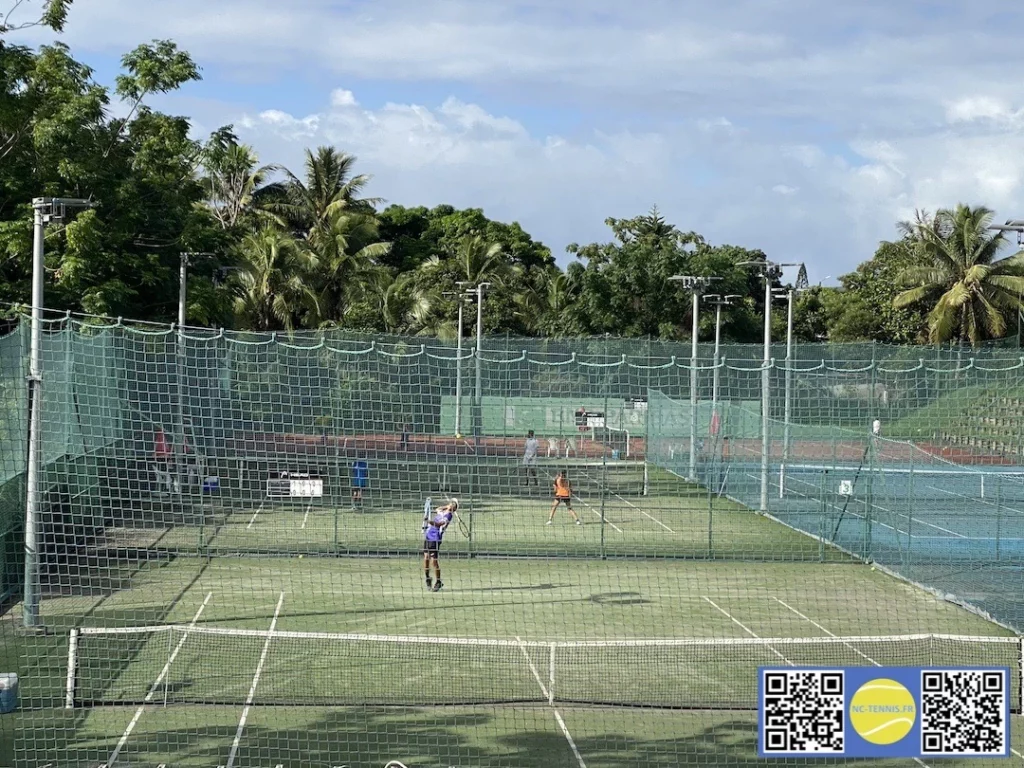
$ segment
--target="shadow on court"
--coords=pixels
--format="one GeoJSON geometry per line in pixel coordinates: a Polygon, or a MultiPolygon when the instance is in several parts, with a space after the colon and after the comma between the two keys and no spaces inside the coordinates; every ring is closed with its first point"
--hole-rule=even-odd
{"type": "MultiPolygon", "coordinates": [[[[537,705],[464,708],[393,708],[368,707],[337,709],[314,716],[311,711],[282,708],[253,709],[241,740],[234,766],[280,766],[284,768],[381,768],[396,759],[410,768],[445,766],[480,766],[484,768],[579,768],[582,760],[590,768],[660,767],[708,765],[753,766],[779,762],[756,759],[756,720],[755,713],[643,711],[603,708],[558,708],[580,756],[575,755],[551,708],[537,705]]],[[[222,724],[193,728],[179,721],[198,719],[196,712],[165,711],[163,729],[146,730],[146,717],[128,741],[116,766],[143,767],[163,764],[183,768],[225,765],[236,733],[238,712],[222,707],[211,720],[222,724]]],[[[51,761],[62,766],[97,766],[106,760],[120,736],[103,739],[82,735],[81,744],[48,742],[56,754],[31,756],[34,765],[51,761]]],[[[824,760],[821,764],[884,767],[902,765],[897,761],[856,761],[824,760]]],[[[969,761],[944,761],[943,765],[965,765],[969,761]]],[[[161,718],[160,710],[147,717],[161,718]]]]}

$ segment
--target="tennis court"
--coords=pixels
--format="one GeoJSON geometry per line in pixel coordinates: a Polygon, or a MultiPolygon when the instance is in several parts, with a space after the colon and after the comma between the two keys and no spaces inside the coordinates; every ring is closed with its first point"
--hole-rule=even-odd
{"type": "Polygon", "coordinates": [[[670,472],[638,462],[541,461],[534,477],[526,477],[515,460],[494,460],[478,471],[472,463],[462,472],[442,460],[432,463],[371,462],[371,472],[386,473],[388,479],[370,483],[360,503],[353,502],[341,468],[322,470],[327,481],[322,498],[276,499],[265,494],[270,473],[267,460],[228,460],[226,466],[261,466],[263,470],[223,478],[225,484],[219,493],[157,503],[128,516],[118,509],[123,527],[111,526],[106,532],[142,547],[169,551],[221,553],[386,554],[418,552],[424,496],[461,499],[460,519],[446,539],[446,551],[463,554],[506,556],[564,555],[569,556],[746,557],[819,560],[823,557],[846,559],[841,553],[824,550],[819,542],[796,534],[732,502],[719,500],[702,488],[670,472]],[[573,484],[574,506],[584,525],[570,526],[571,519],[564,508],[558,510],[552,526],[543,525],[551,509],[553,478],[558,471],[566,471],[573,484]]]}
{"type": "Polygon", "coordinates": [[[60,764],[199,765],[379,765],[396,758],[409,765],[465,764],[482,765],[624,765],[643,759],[658,765],[705,763],[711,754],[741,760],[755,739],[754,690],[757,666],[780,664],[994,664],[1014,669],[1014,701],[1020,701],[1020,640],[991,623],[863,566],[853,565],[534,559],[512,564],[504,560],[453,558],[444,562],[446,590],[426,593],[413,558],[177,559],[140,568],[126,589],[94,598],[86,607],[81,596],[46,601],[52,637],[37,639],[49,652],[29,655],[55,667],[34,672],[54,688],[40,693],[73,703],[26,724],[25,744],[48,745],[42,734],[60,733],[60,764]],[[153,615],[152,628],[122,626],[125,615],[153,615]],[[266,760],[285,743],[291,756],[266,760]],[[75,650],[67,652],[71,629],[78,629],[75,650]]]}
{"type": "MultiPolygon", "coordinates": [[[[865,547],[905,551],[905,556],[948,560],[965,559],[1020,560],[1024,553],[1024,473],[1018,468],[992,468],[982,471],[878,467],[867,470],[854,464],[836,465],[789,464],[772,466],[769,472],[771,510],[781,518],[812,534],[823,536],[861,555],[865,547]]],[[[734,479],[729,488],[730,495],[752,496],[759,487],[761,466],[747,463],[728,466],[734,479]]]]}
{"type": "MultiPolygon", "coordinates": [[[[770,426],[770,508],[761,514],[759,413],[729,443],[702,438],[691,483],[692,379],[679,360],[517,352],[482,361],[479,394],[491,408],[486,426],[463,390],[461,423],[479,437],[449,435],[443,411],[459,387],[450,350],[364,340],[299,343],[259,335],[182,338],[174,333],[69,326],[44,337],[51,370],[42,413],[44,441],[35,563],[25,557],[26,599],[3,618],[38,630],[16,635],[21,709],[4,721],[18,725],[15,764],[28,768],[173,766],[379,768],[393,760],[411,768],[752,764],[756,762],[756,672],[761,665],[991,665],[1011,668],[1014,725],[1020,725],[1021,640],[1024,594],[1016,515],[1024,506],[1011,472],[982,488],[966,477],[884,474],[882,460],[854,479],[865,442],[819,428],[792,431],[797,459],[779,485],[784,432],[770,426]],[[438,570],[423,571],[424,500],[459,498],[459,514],[446,531],[438,570]],[[557,471],[567,472],[581,526],[561,507],[547,526],[557,471]],[[523,417],[542,439],[535,478],[524,464],[523,417]],[[624,435],[615,413],[644,430],[624,435]],[[441,577],[445,587],[429,592],[424,579],[441,577]],[[157,436],[181,449],[156,452],[157,436]]],[[[720,397],[750,406],[761,385],[761,370],[739,366],[720,370],[720,397]]],[[[831,386],[808,391],[804,417],[864,407],[838,402],[831,386]]],[[[24,518],[24,474],[8,477],[11,519],[24,518]]],[[[710,366],[698,374],[698,390],[715,391],[710,366]]],[[[10,387],[23,385],[23,371],[10,368],[10,387]]],[[[882,457],[917,455],[904,444],[882,457]]],[[[913,408],[944,395],[933,387],[913,408]]]]}

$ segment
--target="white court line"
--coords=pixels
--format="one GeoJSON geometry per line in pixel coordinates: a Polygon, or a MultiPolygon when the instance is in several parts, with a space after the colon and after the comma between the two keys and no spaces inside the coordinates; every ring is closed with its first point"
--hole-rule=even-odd
{"type": "MultiPolygon", "coordinates": [[[[728,618],[740,627],[752,637],[760,639],[759,636],[747,627],[727,611],[718,605],[707,596],[703,596],[703,599],[728,618]]],[[[777,656],[790,666],[794,666],[794,664],[773,647],[769,645],[768,648],[777,656]]]]}
{"type": "MultiPolygon", "coordinates": [[[[807,621],[831,637],[838,638],[838,636],[834,634],[823,626],[807,616],[777,597],[773,596],[774,600],[798,616],[802,619],[807,621]]],[[[870,663],[876,666],[881,666],[880,664],[857,649],[847,642],[842,643],[850,648],[856,653],[870,663]]]]}
{"type": "MultiPolygon", "coordinates": [[[[812,620],[787,604],[778,598],[773,596],[775,600],[831,637],[838,637],[820,624],[812,620]]],[[[854,648],[852,649],[876,667],[881,667],[882,665],[854,648]]],[[[919,758],[915,757],[913,761],[924,768],[931,768],[919,758]]],[[[848,643],[843,643],[851,647],[848,643]]]]}
{"type": "Polygon", "coordinates": [[[969,501],[984,504],[996,508],[998,515],[998,510],[1002,508],[1019,515],[1024,514],[1024,510],[1022,510],[1007,506],[1005,504],[1001,505],[988,501],[983,498],[979,498],[938,488],[934,486],[927,486],[930,488],[937,491],[962,498],[969,501]]]}
{"type": "MultiPolygon", "coordinates": [[[[910,516],[909,519],[922,525],[927,526],[959,538],[965,539],[969,537],[931,523],[916,517],[910,516]]],[[[905,535],[912,539],[926,537],[916,536],[907,531],[901,529],[887,524],[879,520],[875,520],[876,523],[893,531],[898,534],[905,535]]],[[[872,508],[881,510],[891,515],[897,514],[874,502],[871,503],[872,508]]],[[[809,485],[816,489],[817,487],[812,484],[797,478],[792,478],[792,480],[809,485]]],[[[864,519],[863,515],[853,510],[851,513],[855,518],[864,519]]],[[[759,479],[757,475],[748,474],[750,478],[759,479]]]]}
{"type": "Polygon", "coordinates": [[[247,527],[249,529],[251,529],[258,515],[263,508],[265,503],[265,500],[260,502],[260,505],[254,513],[247,527]]]}
{"type": "Polygon", "coordinates": [[[587,768],[585,763],[581,755],[558,710],[554,710],[554,716],[569,744],[576,758],[580,768],[587,768]]]}
{"type": "Polygon", "coordinates": [[[618,498],[627,505],[638,511],[671,533],[676,533],[672,529],[648,513],[640,507],[630,502],[619,494],[613,492],[612,495],[618,498]]]}
{"type": "MultiPolygon", "coordinates": [[[[754,638],[759,637],[753,631],[748,628],[737,619],[716,604],[709,598],[705,596],[704,599],[738,625],[754,638]]],[[[795,666],[793,662],[780,653],[776,649],[769,647],[774,653],[786,663],[791,666],[795,666]]],[[[925,768],[930,768],[918,758],[914,758],[914,761],[925,768]]],[[[880,666],[878,663],[868,659],[876,666],[880,666]]],[[[829,632],[819,625],[815,625],[824,631],[829,632]]]]}
{"type": "MultiPolygon", "coordinates": [[[[946,533],[957,538],[966,539],[970,537],[914,517],[909,516],[910,520],[946,533]]],[[[872,507],[883,511],[891,515],[897,515],[891,510],[872,502],[872,507]]],[[[914,539],[913,534],[896,529],[892,529],[900,533],[904,533],[914,539]]]]}
{"type": "Polygon", "coordinates": [[[312,506],[312,499],[307,506],[301,527],[301,529],[305,529],[307,522],[312,506]]]}
{"type": "Polygon", "coordinates": [[[577,500],[590,509],[590,511],[620,533],[623,533],[622,529],[617,526],[600,513],[600,512],[587,502],[580,497],[576,496],[577,500]]]}
{"type": "Polygon", "coordinates": [[[516,636],[516,640],[535,678],[539,685],[546,700],[550,701],[550,693],[544,683],[525,646],[522,641],[520,636],[516,636]]]}
{"type": "Polygon", "coordinates": [[[268,654],[269,648],[286,592],[282,591],[279,598],[271,624],[247,698],[225,768],[232,768],[235,760],[244,728],[254,699],[257,686],[268,654]]]}
{"type": "MultiPolygon", "coordinates": [[[[139,707],[107,761],[107,766],[113,766],[144,711],[146,705],[151,702],[156,691],[167,675],[172,665],[188,637],[188,632],[185,632],[170,655],[159,675],[152,685],[143,702],[139,707]]],[[[212,597],[212,592],[209,592],[189,624],[189,629],[194,628],[204,610],[212,597]]]]}
{"type": "MultiPolygon", "coordinates": [[[[558,724],[581,768],[587,768],[586,764],[583,759],[563,719],[557,709],[552,706],[552,710],[558,724]]],[[[535,678],[539,685],[546,700],[551,701],[550,692],[544,684],[540,675],[522,642],[521,638],[517,635],[516,639],[535,678]]]]}

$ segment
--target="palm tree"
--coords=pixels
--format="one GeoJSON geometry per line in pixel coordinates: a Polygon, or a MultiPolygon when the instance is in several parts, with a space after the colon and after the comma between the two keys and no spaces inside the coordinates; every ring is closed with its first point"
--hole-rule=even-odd
{"type": "Polygon", "coordinates": [[[444,293],[454,291],[456,282],[464,282],[473,285],[490,282],[492,290],[506,287],[509,280],[519,274],[515,268],[509,267],[500,244],[487,242],[480,234],[466,234],[452,245],[448,246],[443,254],[436,254],[423,262],[417,270],[416,279],[417,286],[416,293],[417,299],[412,313],[413,323],[420,334],[436,336],[443,339],[455,337],[457,324],[453,313],[454,303],[445,300],[444,293]]]}
{"type": "Polygon", "coordinates": [[[320,146],[315,151],[305,149],[305,178],[301,179],[287,168],[279,167],[286,179],[269,191],[268,197],[277,197],[267,202],[267,208],[279,217],[279,222],[308,238],[316,229],[329,230],[336,217],[342,212],[373,215],[380,199],[358,197],[372,177],[364,174],[352,175],[356,158],[332,147],[320,146]]]}
{"type": "Polygon", "coordinates": [[[375,299],[383,324],[384,330],[389,333],[400,333],[415,323],[414,317],[421,308],[424,300],[420,293],[413,289],[413,274],[405,274],[394,279],[389,274],[375,286],[375,299]]]}
{"type": "Polygon", "coordinates": [[[232,134],[223,130],[215,133],[203,151],[203,165],[205,173],[200,182],[205,192],[206,201],[215,219],[226,229],[236,226],[244,215],[251,210],[256,196],[266,180],[271,166],[258,167],[258,157],[249,145],[239,144],[232,134]]]}
{"type": "Polygon", "coordinates": [[[930,342],[939,343],[954,339],[976,345],[987,338],[999,338],[1005,334],[1007,313],[1020,311],[1024,291],[1024,251],[997,261],[996,255],[1005,242],[1003,236],[988,229],[993,217],[993,210],[959,204],[953,210],[941,209],[932,217],[918,212],[914,222],[903,222],[900,227],[907,237],[913,240],[922,264],[904,270],[901,276],[903,284],[913,286],[896,297],[893,306],[900,308],[927,300],[933,305],[928,317],[930,342]]]}
{"type": "Polygon", "coordinates": [[[386,284],[388,277],[386,270],[379,266],[379,260],[390,252],[391,244],[378,241],[378,224],[376,216],[342,210],[336,210],[323,225],[313,229],[307,239],[307,246],[316,256],[318,267],[314,280],[314,289],[318,296],[316,320],[320,323],[343,322],[347,311],[354,303],[368,300],[379,287],[386,284]]]}
{"type": "MultiPolygon", "coordinates": [[[[501,245],[497,243],[488,243],[480,234],[471,234],[463,237],[452,247],[448,251],[448,257],[458,268],[460,279],[472,284],[478,284],[484,282],[496,282],[507,275],[509,270],[501,245]]],[[[426,265],[435,265],[440,262],[436,255],[427,261],[426,265]]]]}
{"type": "Polygon", "coordinates": [[[517,293],[514,300],[518,308],[518,314],[528,329],[541,335],[554,335],[557,331],[564,314],[573,301],[569,276],[556,269],[540,275],[524,290],[517,293]]]}
{"type": "Polygon", "coordinates": [[[318,297],[305,280],[317,265],[316,257],[300,242],[276,228],[268,226],[245,237],[240,246],[239,266],[232,276],[235,298],[235,311],[246,327],[256,330],[292,330],[298,317],[307,311],[318,312],[318,297]]]}

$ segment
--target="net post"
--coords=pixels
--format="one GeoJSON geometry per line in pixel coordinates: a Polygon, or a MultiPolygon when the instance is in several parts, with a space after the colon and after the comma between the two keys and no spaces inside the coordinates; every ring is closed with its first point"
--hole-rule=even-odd
{"type": "Polygon", "coordinates": [[[169,690],[170,666],[171,661],[174,657],[173,644],[173,631],[167,633],[168,642],[167,643],[167,654],[168,664],[166,668],[167,672],[164,676],[163,687],[163,707],[166,708],[167,706],[169,690]]]}
{"type": "Polygon", "coordinates": [[[549,705],[553,705],[555,698],[555,673],[556,651],[557,643],[551,641],[549,651],[549,672],[548,701],[549,705]]]}
{"type": "Polygon", "coordinates": [[[74,709],[77,665],[77,657],[79,633],[79,629],[75,628],[70,630],[69,637],[67,671],[65,690],[65,709],[74,709]]]}

